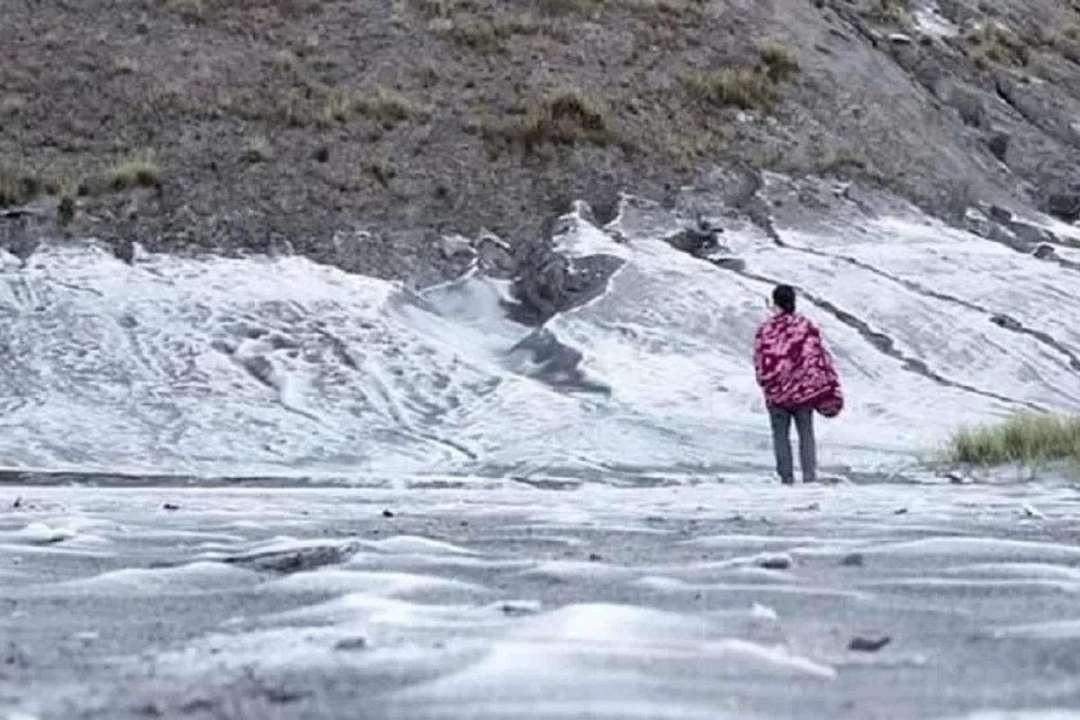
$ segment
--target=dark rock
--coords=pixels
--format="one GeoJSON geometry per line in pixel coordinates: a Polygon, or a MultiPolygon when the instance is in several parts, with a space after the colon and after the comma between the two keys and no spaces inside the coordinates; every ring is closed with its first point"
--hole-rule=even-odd
{"type": "Polygon", "coordinates": [[[988,150],[1001,162],[1006,162],[1007,154],[1011,139],[1008,133],[998,132],[990,136],[987,141],[988,150]]]}
{"type": "Polygon", "coordinates": [[[718,238],[724,229],[710,225],[706,219],[699,219],[696,225],[685,229],[674,235],[665,238],[666,242],[676,249],[697,257],[702,257],[721,249],[718,238]]]}
{"type": "Polygon", "coordinates": [[[22,507],[22,498],[17,496],[12,505],[13,509],[18,509],[22,507]]]}
{"type": "Polygon", "coordinates": [[[900,508],[895,511],[894,510],[894,515],[904,515],[908,513],[909,512],[908,508],[904,507],[906,508],[900,508]]]}
{"type": "Polygon", "coordinates": [[[1022,324],[1013,318],[1008,316],[999,314],[991,317],[991,322],[1000,327],[1013,331],[1018,331],[1023,329],[1022,324]]]}
{"type": "Polygon", "coordinates": [[[366,639],[363,637],[353,637],[340,640],[333,646],[334,650],[341,651],[348,651],[365,650],[368,646],[366,639]]]}
{"type": "Polygon", "coordinates": [[[1034,256],[1038,259],[1048,259],[1056,256],[1056,251],[1054,247],[1048,244],[1039,245],[1034,252],[1034,256]]]}
{"type": "Polygon", "coordinates": [[[599,296],[606,290],[609,279],[623,264],[623,259],[610,255],[595,255],[571,260],[550,248],[531,244],[521,254],[517,267],[517,275],[512,286],[513,295],[520,305],[511,309],[511,315],[515,320],[529,324],[540,325],[558,313],[581,305],[599,296]]]}
{"type": "Polygon", "coordinates": [[[167,502],[162,505],[164,510],[169,511],[175,511],[180,509],[179,505],[172,503],[167,502]]]}
{"type": "Polygon", "coordinates": [[[134,242],[129,238],[123,238],[114,241],[111,246],[112,252],[116,258],[129,265],[133,262],[135,253],[134,242]]]}
{"type": "Polygon", "coordinates": [[[314,156],[317,161],[321,163],[325,163],[328,162],[330,153],[329,147],[324,145],[317,149],[314,156]]]}
{"type": "Polygon", "coordinates": [[[580,367],[584,357],[580,351],[562,342],[548,329],[541,329],[532,333],[515,345],[507,355],[507,360],[519,367],[522,373],[542,381],[559,390],[610,394],[610,388],[589,378],[580,367]]]}
{"type": "Polygon", "coordinates": [[[588,558],[590,562],[598,562],[603,560],[601,555],[597,553],[590,553],[589,558],[588,558]]]}
{"type": "Polygon", "coordinates": [[[989,209],[990,217],[998,221],[1007,223],[1012,221],[1013,217],[1013,213],[1009,210],[996,205],[992,205],[989,209]]]}
{"type": "Polygon", "coordinates": [[[841,566],[854,567],[862,567],[864,564],[864,556],[860,553],[851,553],[843,557],[840,562],[841,566]]]}
{"type": "Polygon", "coordinates": [[[857,636],[850,641],[848,648],[850,650],[860,652],[876,652],[880,650],[890,643],[892,639],[888,636],[872,637],[857,636]]]}
{"type": "Polygon", "coordinates": [[[1080,193],[1068,192],[1070,193],[1058,193],[1052,194],[1047,198],[1046,205],[1046,210],[1051,214],[1067,222],[1073,222],[1080,218],[1080,193]]]}
{"type": "Polygon", "coordinates": [[[783,554],[777,554],[775,555],[767,555],[759,558],[757,565],[762,568],[773,570],[782,570],[790,568],[792,561],[789,555],[783,554]]]}
{"type": "Polygon", "coordinates": [[[388,509],[384,509],[382,512],[382,516],[386,518],[391,518],[395,517],[395,513],[388,509]]]}

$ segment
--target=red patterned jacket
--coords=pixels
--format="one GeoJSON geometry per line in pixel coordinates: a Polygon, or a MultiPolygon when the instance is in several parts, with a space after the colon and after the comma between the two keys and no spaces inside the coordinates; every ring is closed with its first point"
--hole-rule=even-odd
{"type": "Polygon", "coordinates": [[[763,391],[768,406],[789,410],[810,407],[829,417],[839,414],[843,407],[843,397],[839,379],[830,356],[824,345],[819,329],[808,319],[795,313],[779,313],[761,326],[757,333],[755,343],[755,367],[757,380],[763,391]]]}

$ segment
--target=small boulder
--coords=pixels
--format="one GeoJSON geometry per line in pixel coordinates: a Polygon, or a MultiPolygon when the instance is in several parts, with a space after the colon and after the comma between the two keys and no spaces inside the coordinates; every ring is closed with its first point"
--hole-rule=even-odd
{"type": "Polygon", "coordinates": [[[1007,133],[1001,132],[997,132],[990,136],[987,141],[988,150],[1001,162],[1006,162],[1006,159],[1011,138],[1007,133]]]}
{"type": "Polygon", "coordinates": [[[1080,193],[1068,192],[1070,193],[1055,193],[1048,196],[1046,203],[1046,208],[1048,212],[1058,218],[1070,223],[1080,219],[1080,193]]]}

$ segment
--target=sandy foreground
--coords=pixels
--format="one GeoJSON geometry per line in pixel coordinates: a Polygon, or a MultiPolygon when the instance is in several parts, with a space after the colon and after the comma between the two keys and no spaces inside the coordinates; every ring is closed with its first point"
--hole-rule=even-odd
{"type": "Polygon", "coordinates": [[[623,478],[603,483],[484,480],[431,476],[347,488],[0,485],[0,718],[447,718],[1061,718],[1080,717],[1080,492],[1064,482],[952,483],[946,480],[783,487],[750,477],[623,478]]]}

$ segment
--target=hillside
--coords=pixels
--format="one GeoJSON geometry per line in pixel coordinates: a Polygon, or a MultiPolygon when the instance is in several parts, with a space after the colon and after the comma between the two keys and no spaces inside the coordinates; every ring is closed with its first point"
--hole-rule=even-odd
{"type": "Polygon", "coordinates": [[[105,0],[25,2],[5,0],[0,33],[0,242],[24,256],[43,235],[99,236],[125,257],[135,240],[152,250],[292,251],[356,272],[424,284],[461,268],[466,260],[446,258],[437,241],[443,234],[491,231],[518,244],[541,237],[545,221],[577,199],[586,199],[603,219],[624,190],[663,201],[716,166],[845,177],[887,188],[941,217],[955,219],[975,199],[1050,211],[1071,221],[1080,211],[1075,175],[1080,146],[1080,8],[1061,0],[923,1],[917,0],[373,0],[105,0]]]}

